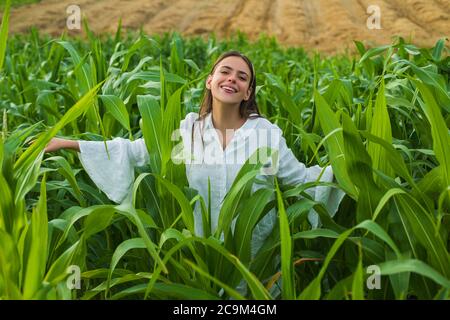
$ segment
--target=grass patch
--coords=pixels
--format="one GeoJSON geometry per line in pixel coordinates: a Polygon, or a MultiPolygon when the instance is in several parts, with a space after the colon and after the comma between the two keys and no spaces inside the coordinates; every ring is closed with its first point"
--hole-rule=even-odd
{"type": "MultiPolygon", "coordinates": [[[[15,0],[11,2],[11,6],[14,7],[18,7],[24,5],[35,3],[37,3],[41,1],[39,0],[15,0]]],[[[0,10],[2,10],[5,8],[6,0],[0,0],[0,10]]]]}

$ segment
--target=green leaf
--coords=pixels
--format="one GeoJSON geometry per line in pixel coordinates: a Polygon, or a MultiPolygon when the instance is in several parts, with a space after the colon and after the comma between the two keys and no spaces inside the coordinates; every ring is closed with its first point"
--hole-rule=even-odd
{"type": "Polygon", "coordinates": [[[80,93],[83,95],[88,93],[95,86],[91,78],[91,71],[88,65],[85,61],[86,57],[82,58],[74,47],[71,42],[59,40],[55,42],[59,44],[65,48],[70,55],[73,62],[75,66],[75,72],[80,88],[80,93]]]}
{"type": "Polygon", "coordinates": [[[159,255],[156,250],[156,246],[153,242],[149,236],[139,215],[136,209],[129,203],[124,203],[117,206],[115,206],[115,210],[129,219],[137,227],[139,236],[142,238],[146,246],[146,248],[151,257],[155,260],[159,268],[166,273],[168,272],[167,268],[159,255]]]}
{"type": "Polygon", "coordinates": [[[5,57],[7,43],[8,35],[9,20],[10,8],[10,0],[6,0],[6,3],[0,28],[0,71],[2,70],[5,57]]]}
{"type": "Polygon", "coordinates": [[[0,280],[1,284],[0,291],[0,296],[4,297],[8,299],[22,299],[22,296],[19,290],[18,286],[19,282],[20,262],[20,258],[18,253],[16,244],[14,240],[11,235],[0,229],[0,280]]]}
{"type": "Polygon", "coordinates": [[[357,199],[358,193],[354,185],[350,179],[347,170],[344,149],[344,141],[342,131],[336,129],[341,127],[335,115],[323,97],[316,91],[314,93],[314,99],[317,110],[317,114],[324,134],[327,135],[332,131],[336,130],[334,135],[326,140],[324,144],[330,159],[334,175],[339,183],[345,191],[348,194],[353,198],[357,199]]]}
{"type": "Polygon", "coordinates": [[[278,98],[280,102],[280,105],[288,112],[290,116],[290,120],[297,124],[301,124],[303,121],[302,122],[301,111],[302,111],[300,107],[296,105],[291,96],[284,91],[282,87],[274,85],[269,85],[269,87],[275,94],[278,98]]]}
{"type": "Polygon", "coordinates": [[[388,275],[401,273],[406,272],[411,272],[416,273],[431,279],[438,284],[446,288],[450,288],[450,279],[445,277],[427,264],[422,261],[414,259],[408,259],[402,260],[387,261],[379,264],[380,269],[382,275],[388,275]]]}
{"type": "MultiPolygon", "coordinates": [[[[386,101],[384,84],[384,80],[382,80],[380,86],[376,99],[374,114],[371,123],[370,133],[384,140],[389,144],[392,144],[392,134],[390,121],[386,101]]],[[[388,176],[393,177],[393,170],[387,158],[387,151],[378,144],[369,142],[367,148],[368,153],[372,160],[372,165],[373,169],[381,171],[388,176]]],[[[375,181],[379,181],[379,177],[375,176],[375,181]]]]}
{"type": "Polygon", "coordinates": [[[263,188],[256,191],[249,199],[244,208],[237,218],[234,233],[234,239],[237,255],[243,263],[249,262],[251,257],[251,242],[253,231],[257,223],[261,218],[263,211],[270,199],[273,195],[273,191],[268,189],[263,188]]]}
{"type": "Polygon", "coordinates": [[[119,97],[112,95],[100,95],[100,97],[103,102],[105,106],[107,111],[111,113],[111,114],[123,127],[127,129],[131,139],[132,136],[130,124],[129,115],[124,103],[119,97]]]}
{"type": "Polygon", "coordinates": [[[352,300],[364,300],[364,287],[365,287],[363,271],[362,260],[362,252],[360,246],[359,249],[359,257],[357,266],[353,276],[352,291],[352,300]]]}
{"type": "Polygon", "coordinates": [[[359,62],[360,64],[364,62],[366,60],[375,56],[378,56],[392,46],[390,45],[383,45],[385,46],[381,46],[369,49],[370,50],[367,50],[361,58],[359,62]]]}
{"type": "Polygon", "coordinates": [[[27,239],[29,249],[28,258],[26,262],[26,269],[23,288],[24,299],[30,299],[40,288],[45,275],[48,252],[47,253],[48,231],[47,204],[46,187],[46,176],[44,175],[41,183],[40,198],[37,207],[32,214],[30,223],[31,227],[28,232],[27,239]]]}
{"type": "Polygon", "coordinates": [[[74,195],[77,200],[82,207],[86,207],[86,202],[76,179],[75,174],[73,170],[68,162],[65,158],[58,156],[48,158],[44,160],[47,161],[55,161],[60,167],[57,171],[66,178],[72,188],[74,192],[74,195]]]}
{"type": "Polygon", "coordinates": [[[110,206],[106,206],[102,208],[94,211],[90,213],[84,221],[84,225],[83,236],[85,240],[91,236],[105,229],[109,226],[114,215],[114,208],[110,206]]]}
{"type": "MultiPolygon", "coordinates": [[[[394,202],[397,208],[397,212],[403,220],[407,222],[412,232],[411,236],[418,241],[426,249],[429,264],[444,275],[450,278],[450,257],[446,247],[445,242],[440,235],[435,233],[436,225],[434,216],[428,212],[409,194],[398,194],[394,196],[394,202]]],[[[418,258],[417,253],[412,246],[415,257],[418,258]]],[[[407,227],[404,231],[408,232],[407,227]]]]}
{"type": "MultiPolygon", "coordinates": [[[[225,197],[222,204],[219,215],[217,229],[215,230],[215,234],[216,238],[219,238],[222,232],[225,232],[225,241],[228,241],[228,236],[231,226],[233,220],[239,212],[239,205],[244,197],[244,193],[248,192],[248,187],[253,181],[256,176],[259,172],[259,169],[251,169],[254,168],[250,165],[246,165],[244,164],[241,168],[232,185],[225,197]],[[243,174],[242,176],[239,174],[243,174]]],[[[245,163],[248,164],[249,160],[245,163]]]]}
{"type": "Polygon", "coordinates": [[[343,122],[344,145],[345,149],[347,170],[350,177],[359,190],[359,196],[357,205],[357,221],[360,222],[364,220],[369,219],[373,216],[376,206],[382,195],[380,188],[374,182],[372,170],[372,161],[363,144],[356,128],[348,115],[342,114],[343,122]]]}
{"type": "Polygon", "coordinates": [[[439,61],[441,58],[442,51],[444,50],[445,46],[445,38],[441,38],[443,39],[439,39],[435,45],[432,52],[432,55],[435,60],[435,61],[439,61]]]}
{"type": "Polygon", "coordinates": [[[421,106],[431,126],[431,131],[433,139],[433,149],[437,159],[441,165],[441,171],[446,186],[450,185],[450,135],[446,124],[439,108],[428,86],[418,81],[413,81],[419,90],[423,98],[424,102],[421,106]]]}
{"type": "Polygon", "coordinates": [[[221,287],[232,297],[237,300],[243,300],[246,299],[235,290],[230,287],[226,284],[216,278],[212,276],[207,272],[203,270],[190,261],[186,260],[185,259],[185,263],[186,263],[193,269],[197,272],[204,277],[205,277],[212,281],[221,287]]]}
{"type": "MultiPolygon", "coordinates": [[[[411,63],[409,64],[417,76],[422,82],[415,80],[411,80],[419,89],[425,102],[425,106],[421,106],[422,108],[426,108],[430,113],[430,109],[440,110],[437,103],[435,97],[439,103],[439,106],[443,107],[447,112],[450,112],[450,98],[447,87],[447,83],[445,79],[442,75],[435,72],[425,67],[418,67],[411,63]]],[[[427,115],[427,118],[429,118],[429,114],[424,110],[427,115]]],[[[433,111],[434,114],[437,111],[433,111]]]]}
{"type": "Polygon", "coordinates": [[[293,269],[293,246],[290,231],[288,218],[285,209],[281,192],[279,188],[277,179],[275,177],[275,187],[277,199],[279,218],[281,245],[281,261],[282,283],[282,295],[283,299],[295,299],[296,296],[295,291],[293,269]]]}
{"type": "Polygon", "coordinates": [[[121,258],[129,251],[133,249],[141,249],[146,248],[146,245],[142,238],[133,238],[124,241],[117,246],[112,257],[108,274],[106,289],[105,296],[109,295],[108,294],[108,291],[110,286],[111,278],[116,267],[121,258]]]}
{"type": "Polygon", "coordinates": [[[180,189],[175,185],[163,178],[158,175],[154,174],[153,176],[170,192],[177,201],[180,206],[182,210],[182,218],[185,225],[192,234],[195,234],[194,225],[194,219],[193,210],[191,206],[189,201],[180,189]]]}
{"type": "Polygon", "coordinates": [[[152,172],[159,173],[163,172],[162,167],[163,152],[160,139],[162,135],[162,123],[163,121],[161,109],[155,97],[150,95],[142,96],[137,95],[137,102],[142,119],[142,123],[141,127],[150,158],[150,164],[152,172]]]}

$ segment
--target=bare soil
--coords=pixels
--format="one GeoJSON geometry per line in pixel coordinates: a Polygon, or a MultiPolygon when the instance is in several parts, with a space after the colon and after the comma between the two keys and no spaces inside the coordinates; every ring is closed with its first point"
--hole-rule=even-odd
{"type": "MultiPolygon", "coordinates": [[[[353,49],[353,40],[361,40],[370,45],[390,43],[394,35],[399,35],[421,46],[431,46],[440,38],[450,36],[450,0],[245,0],[122,0],[43,0],[39,3],[22,6],[12,10],[10,21],[10,32],[15,33],[27,32],[31,26],[36,26],[41,32],[59,36],[65,29],[67,33],[66,21],[69,15],[65,12],[69,5],[75,4],[80,7],[82,15],[87,17],[90,28],[96,33],[115,32],[120,18],[124,29],[142,29],[150,34],[170,31],[178,31],[185,35],[199,35],[207,37],[212,31],[220,38],[229,37],[239,30],[247,34],[251,40],[255,40],[263,32],[276,37],[281,44],[288,46],[301,46],[326,53],[342,52],[348,48],[353,49]],[[367,11],[368,5],[378,5],[381,13],[381,29],[368,29],[366,22],[370,15],[367,11]]],[[[69,34],[83,33],[70,31],[69,34]]]]}

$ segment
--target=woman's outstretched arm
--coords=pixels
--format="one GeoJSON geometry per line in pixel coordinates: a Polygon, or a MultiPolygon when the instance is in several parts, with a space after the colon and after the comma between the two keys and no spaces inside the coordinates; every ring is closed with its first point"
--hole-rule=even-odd
{"type": "Polygon", "coordinates": [[[61,149],[67,149],[74,150],[78,152],[80,151],[79,142],[77,141],[65,139],[57,138],[52,138],[45,148],[45,152],[53,152],[57,151],[61,149]]]}

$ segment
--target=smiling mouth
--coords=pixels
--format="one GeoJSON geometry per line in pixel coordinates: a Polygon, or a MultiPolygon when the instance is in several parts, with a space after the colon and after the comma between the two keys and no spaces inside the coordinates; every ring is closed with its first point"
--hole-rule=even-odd
{"type": "Polygon", "coordinates": [[[237,91],[236,89],[228,86],[220,86],[221,90],[222,89],[228,93],[236,93],[237,91]]]}

